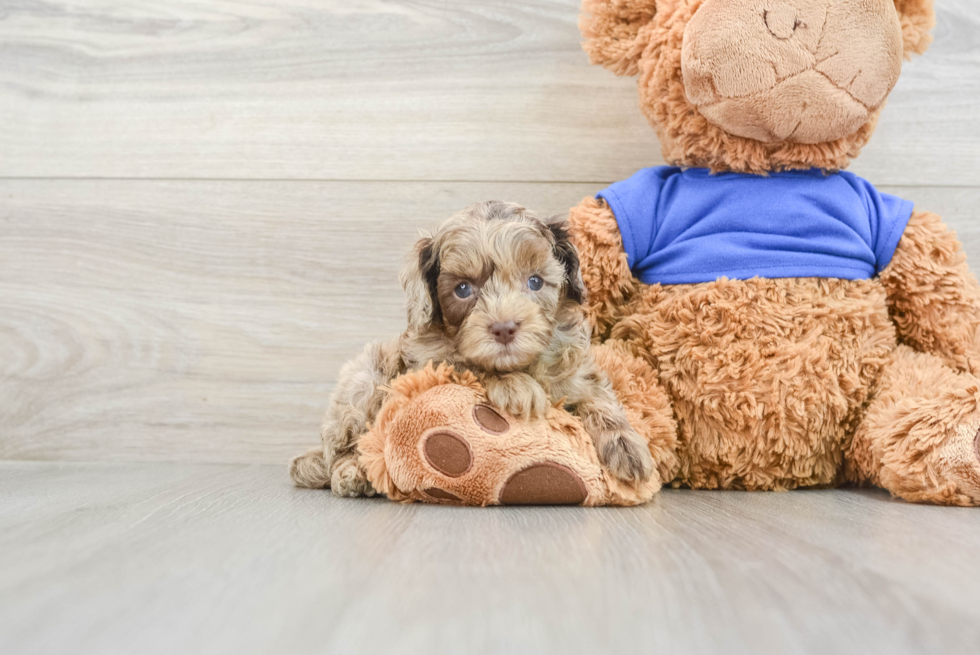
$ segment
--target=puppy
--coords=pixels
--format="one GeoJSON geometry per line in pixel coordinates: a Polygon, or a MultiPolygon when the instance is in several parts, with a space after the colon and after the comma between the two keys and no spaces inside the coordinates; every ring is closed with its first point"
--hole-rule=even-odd
{"type": "Polygon", "coordinates": [[[633,430],[604,373],[596,366],[590,351],[591,331],[583,311],[584,290],[577,253],[562,222],[544,222],[520,205],[490,201],[469,207],[444,222],[433,236],[419,240],[399,278],[408,296],[408,328],[401,336],[386,342],[369,344],[361,354],[342,368],[321,432],[323,447],[293,460],[290,473],[297,486],[329,487],[339,496],[375,495],[357,459],[357,442],[377,415],[385,396],[383,387],[398,375],[424,367],[430,361],[472,371],[483,382],[490,403],[510,414],[528,419],[542,416],[553,402],[562,401],[578,417],[593,440],[602,464],[615,476],[627,482],[646,480],[654,466],[645,441],[633,430]]]}

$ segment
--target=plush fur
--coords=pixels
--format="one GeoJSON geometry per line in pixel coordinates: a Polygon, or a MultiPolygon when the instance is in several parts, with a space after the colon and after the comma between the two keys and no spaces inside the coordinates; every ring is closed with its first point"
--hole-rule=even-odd
{"type": "MultiPolygon", "coordinates": [[[[677,473],[670,483],[698,488],[779,489],[848,483],[878,485],[909,501],[962,505],[980,505],[980,341],[980,287],[969,269],[960,243],[936,215],[916,209],[889,267],[872,280],[790,279],[721,280],[697,285],[646,286],[630,275],[614,215],[603,202],[588,197],[570,212],[570,229],[579,251],[596,341],[611,339],[646,361],[658,374],[650,397],[670,399],[660,418],[678,423],[677,473]]],[[[768,133],[755,139],[734,134],[732,121],[707,118],[693,101],[700,93],[685,86],[684,51],[707,23],[694,20],[700,8],[711,8],[714,18],[754,7],[761,21],[773,7],[785,12],[768,31],[777,38],[791,34],[791,8],[873,12],[850,24],[866,27],[850,31],[841,45],[869,67],[877,60],[860,53],[879,47],[883,28],[894,29],[905,57],[925,51],[934,19],[930,0],[872,0],[850,3],[815,0],[809,5],[777,0],[585,0],[581,25],[591,59],[619,74],[638,74],[641,106],[660,136],[665,158],[671,164],[760,174],[789,169],[843,169],[871,137],[882,104],[869,103],[865,121],[844,135],[812,143],[768,133]]],[[[738,84],[738,79],[723,80],[728,55],[715,45],[713,66],[699,72],[707,94],[719,94],[713,83],[738,84]]],[[[752,42],[737,47],[778,68],[800,53],[752,42]]],[[[868,80],[875,89],[890,89],[892,59],[885,57],[868,80]]],[[[833,134],[839,126],[832,116],[812,115],[808,135],[833,134]]],[[[768,39],[760,23],[740,32],[742,41],[768,39]]],[[[773,86],[762,82],[751,90],[764,105],[773,86]]],[[[772,70],[758,72],[763,82],[772,70]]]]}

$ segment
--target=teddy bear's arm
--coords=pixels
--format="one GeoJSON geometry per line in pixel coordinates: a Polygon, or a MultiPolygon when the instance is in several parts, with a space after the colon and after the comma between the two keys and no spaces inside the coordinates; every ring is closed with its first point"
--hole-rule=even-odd
{"type": "Polygon", "coordinates": [[[619,230],[614,214],[604,201],[589,196],[569,212],[569,226],[571,237],[579,252],[582,276],[587,290],[587,315],[594,328],[594,338],[603,339],[622,314],[622,307],[637,290],[637,282],[631,273],[619,230]]]}
{"type": "Polygon", "coordinates": [[[891,262],[880,277],[887,290],[890,312],[898,330],[900,340],[916,350],[938,356],[956,370],[980,373],[980,286],[968,266],[962,246],[955,234],[946,227],[939,216],[929,212],[915,211],[891,262]]]}

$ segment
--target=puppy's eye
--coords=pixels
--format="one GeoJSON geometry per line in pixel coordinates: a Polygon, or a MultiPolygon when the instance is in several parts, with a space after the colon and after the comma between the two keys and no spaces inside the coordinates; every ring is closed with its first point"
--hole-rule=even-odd
{"type": "Polygon", "coordinates": [[[471,296],[473,291],[471,285],[467,283],[460,283],[455,287],[454,292],[457,297],[461,299],[465,299],[471,296]]]}
{"type": "Polygon", "coordinates": [[[544,283],[542,278],[536,275],[529,277],[527,284],[528,288],[533,291],[537,291],[542,288],[544,283]]]}

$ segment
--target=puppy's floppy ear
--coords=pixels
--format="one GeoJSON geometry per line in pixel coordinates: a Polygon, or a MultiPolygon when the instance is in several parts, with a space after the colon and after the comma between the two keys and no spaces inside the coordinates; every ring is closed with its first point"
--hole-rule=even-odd
{"type": "Polygon", "coordinates": [[[582,305],[586,300],[586,291],[580,269],[580,262],[577,250],[571,240],[567,220],[562,216],[555,216],[548,220],[546,225],[554,237],[554,254],[565,270],[564,294],[566,298],[582,305]]]}
{"type": "Polygon", "coordinates": [[[895,0],[895,5],[899,15],[903,35],[904,53],[906,58],[910,58],[914,54],[923,54],[932,41],[931,31],[935,26],[936,22],[934,8],[934,0],[895,0]]]}
{"type": "Polygon", "coordinates": [[[585,40],[583,45],[592,63],[602,65],[616,74],[622,76],[632,76],[638,74],[638,63],[649,38],[650,29],[643,29],[652,25],[657,9],[657,0],[583,0],[579,28],[585,40]]]}
{"type": "Polygon", "coordinates": [[[400,274],[400,281],[407,295],[408,323],[411,329],[420,330],[431,324],[441,323],[441,310],[438,299],[437,286],[440,269],[438,255],[433,238],[426,236],[418,241],[408,256],[400,274]]]}

